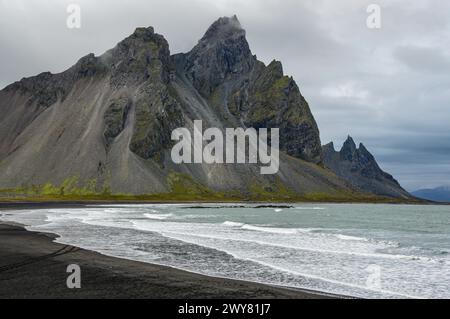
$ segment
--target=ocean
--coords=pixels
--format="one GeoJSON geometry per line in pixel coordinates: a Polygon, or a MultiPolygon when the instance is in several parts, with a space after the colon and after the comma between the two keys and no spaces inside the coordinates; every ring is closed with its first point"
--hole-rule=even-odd
{"type": "Polygon", "coordinates": [[[284,207],[261,207],[245,204],[203,204],[199,205],[145,204],[139,205],[103,205],[72,209],[40,209],[16,211],[0,211],[0,219],[25,224],[28,230],[57,233],[60,237],[55,241],[99,252],[106,255],[167,266],[211,276],[243,280],[364,298],[450,298],[450,206],[377,205],[359,204],[297,204],[284,207]]]}

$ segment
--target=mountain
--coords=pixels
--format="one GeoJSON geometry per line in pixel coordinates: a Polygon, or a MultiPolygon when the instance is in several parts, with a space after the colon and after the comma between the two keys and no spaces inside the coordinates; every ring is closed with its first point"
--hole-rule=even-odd
{"type": "Polygon", "coordinates": [[[422,199],[434,201],[439,202],[450,202],[450,186],[442,186],[432,189],[423,189],[412,192],[412,195],[422,199]]]}
{"type": "Polygon", "coordinates": [[[379,166],[374,157],[366,148],[362,143],[357,147],[352,137],[349,136],[340,151],[336,151],[333,142],[323,146],[323,155],[325,166],[329,168],[335,173],[347,181],[352,185],[360,190],[382,196],[397,198],[411,198],[410,194],[402,188],[400,184],[389,174],[383,171],[379,166]]]}
{"type": "Polygon", "coordinates": [[[322,165],[323,154],[317,125],[306,102],[293,78],[284,75],[281,62],[274,61],[267,65],[257,59],[250,50],[245,31],[235,16],[221,18],[215,22],[190,52],[171,55],[167,41],[151,27],[139,29],[101,56],[90,54],[80,59],[74,66],[59,74],[43,73],[11,84],[0,92],[0,189],[28,191],[46,195],[134,194],[182,194],[183,199],[218,192],[233,193],[240,197],[257,195],[261,198],[302,196],[306,198],[360,196],[359,192],[322,165]],[[228,127],[280,128],[280,169],[278,175],[261,175],[257,165],[175,164],[171,161],[170,151],[173,145],[170,134],[175,128],[186,127],[192,130],[194,120],[203,120],[203,127],[216,127],[223,130],[228,127]]]}

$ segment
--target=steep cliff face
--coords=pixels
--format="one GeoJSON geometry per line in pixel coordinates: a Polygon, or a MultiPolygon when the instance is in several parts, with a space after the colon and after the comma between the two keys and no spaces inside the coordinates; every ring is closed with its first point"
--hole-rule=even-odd
{"type": "Polygon", "coordinates": [[[16,82],[0,92],[0,188],[13,188],[36,185],[53,185],[65,193],[70,188],[88,186],[97,191],[107,189],[115,193],[138,194],[166,193],[172,191],[178,175],[193,181],[190,185],[202,190],[250,192],[272,193],[346,195],[354,191],[345,182],[319,165],[322,161],[322,152],[317,125],[306,102],[293,79],[284,75],[281,63],[275,61],[266,66],[251,53],[244,31],[236,17],[220,19],[213,24],[195,47],[188,53],[171,56],[167,41],[151,28],[139,28],[129,37],[101,56],[87,55],[65,72],[58,74],[45,73],[16,82]],[[203,120],[204,128],[215,127],[223,130],[228,127],[280,128],[280,172],[273,176],[261,176],[258,165],[227,164],[223,165],[189,164],[175,165],[170,157],[172,130],[179,127],[192,128],[193,120],[203,120]]]}
{"type": "Polygon", "coordinates": [[[378,195],[396,198],[411,198],[411,195],[401,187],[399,183],[389,174],[383,171],[379,166],[374,157],[366,148],[362,143],[358,149],[353,139],[349,136],[340,151],[336,151],[332,142],[323,147],[324,162],[327,167],[354,186],[366,192],[378,195]]]}
{"type": "Polygon", "coordinates": [[[255,57],[251,52],[243,30],[236,16],[229,18],[221,18],[212,25],[201,40],[189,53],[175,56],[178,67],[178,73],[183,74],[209,104],[219,112],[223,118],[233,125],[258,128],[280,128],[280,148],[289,155],[314,163],[318,163],[322,161],[319,131],[308,104],[300,92],[298,87],[292,78],[284,75],[281,63],[274,60],[270,65],[266,66],[255,57]]]}

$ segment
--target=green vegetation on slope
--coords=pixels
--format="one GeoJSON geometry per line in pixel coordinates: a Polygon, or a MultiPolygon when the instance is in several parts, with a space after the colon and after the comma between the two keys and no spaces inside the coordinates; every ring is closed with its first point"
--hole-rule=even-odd
{"type": "Polygon", "coordinates": [[[287,188],[278,178],[271,186],[262,186],[256,183],[252,184],[247,192],[239,190],[223,192],[217,192],[194,180],[186,174],[171,172],[166,179],[171,191],[170,193],[136,195],[128,194],[112,193],[107,185],[103,185],[100,191],[95,179],[88,181],[83,187],[79,187],[79,180],[76,176],[66,179],[59,187],[49,183],[14,189],[8,189],[0,190],[0,202],[15,202],[24,201],[35,202],[74,201],[97,202],[169,202],[269,202],[273,203],[308,202],[331,202],[354,203],[360,202],[381,203],[401,203],[406,201],[380,197],[357,193],[341,193],[337,195],[332,195],[324,193],[314,193],[298,194],[287,188]]]}

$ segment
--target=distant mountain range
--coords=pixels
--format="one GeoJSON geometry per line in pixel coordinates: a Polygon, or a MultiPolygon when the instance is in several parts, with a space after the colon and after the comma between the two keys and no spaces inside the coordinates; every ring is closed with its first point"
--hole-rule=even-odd
{"type": "Polygon", "coordinates": [[[423,189],[412,192],[412,196],[413,195],[419,198],[438,202],[449,202],[450,204],[450,186],[443,186],[432,189],[423,189]]]}
{"type": "Polygon", "coordinates": [[[190,52],[171,55],[167,41],[151,27],[136,29],[134,33],[101,56],[88,55],[80,59],[74,66],[59,74],[44,73],[13,83],[0,92],[0,189],[31,189],[37,193],[48,195],[145,194],[178,193],[183,200],[220,192],[246,198],[259,199],[304,197],[305,199],[360,198],[372,194],[404,199],[410,196],[391,176],[381,171],[371,154],[362,145],[358,150],[350,139],[339,154],[330,144],[322,149],[318,127],[307,103],[293,78],[284,74],[282,64],[275,60],[266,65],[251,53],[244,29],[235,16],[221,18],[212,24],[198,43],[190,52]],[[260,175],[258,165],[218,164],[174,164],[170,157],[172,130],[181,127],[192,129],[194,120],[203,120],[204,127],[214,127],[223,130],[228,127],[280,128],[280,172],[274,176],[260,175]]]}

